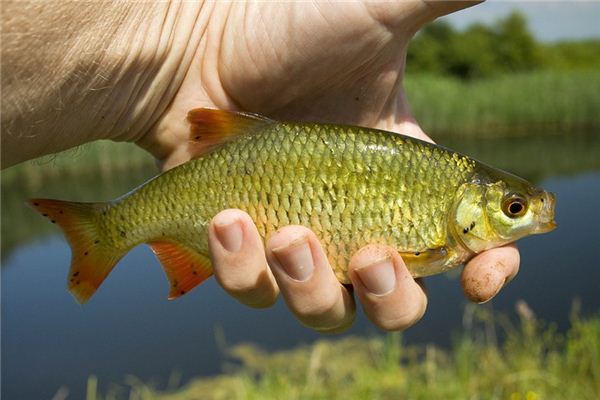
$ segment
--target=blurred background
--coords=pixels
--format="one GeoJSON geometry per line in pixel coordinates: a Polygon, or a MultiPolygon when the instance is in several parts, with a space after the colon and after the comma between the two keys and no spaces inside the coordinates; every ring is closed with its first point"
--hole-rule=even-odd
{"type": "Polygon", "coordinates": [[[89,304],[79,307],[64,288],[71,252],[56,227],[47,223],[23,204],[28,197],[55,197],[83,201],[109,200],[128,191],[157,173],[152,158],[132,145],[102,142],[19,165],[2,172],[1,281],[2,399],[191,398],[421,398],[600,398],[600,264],[597,256],[600,243],[600,65],[600,2],[487,3],[441,19],[422,30],[410,43],[405,84],[412,109],[425,131],[441,144],[526,178],[557,194],[557,231],[519,241],[522,257],[520,275],[490,303],[477,306],[466,304],[456,272],[428,278],[429,310],[421,322],[401,335],[378,332],[359,310],[355,326],[343,335],[321,336],[299,325],[281,301],[268,310],[252,310],[236,303],[212,279],[178,301],[166,302],[167,282],[150,249],[141,245],[124,258],[89,304]]]}

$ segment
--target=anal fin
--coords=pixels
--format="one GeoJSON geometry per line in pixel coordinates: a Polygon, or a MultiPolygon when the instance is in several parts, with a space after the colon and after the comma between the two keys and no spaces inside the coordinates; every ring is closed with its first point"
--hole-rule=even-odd
{"type": "Polygon", "coordinates": [[[154,241],[148,243],[162,265],[170,284],[169,300],[174,299],[188,292],[194,288],[212,275],[212,267],[208,258],[183,245],[167,241],[154,241]]]}

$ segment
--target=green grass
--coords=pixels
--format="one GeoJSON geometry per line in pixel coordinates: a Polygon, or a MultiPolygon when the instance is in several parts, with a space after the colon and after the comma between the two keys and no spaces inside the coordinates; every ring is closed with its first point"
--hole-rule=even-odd
{"type": "MultiPolygon", "coordinates": [[[[514,325],[501,318],[502,330],[497,334],[489,314],[484,314],[480,320],[489,321],[455,338],[453,348],[445,350],[432,345],[407,347],[403,345],[399,333],[370,338],[350,337],[339,340],[320,340],[312,345],[281,352],[269,353],[250,345],[240,345],[227,352],[241,361],[242,365],[232,372],[214,377],[195,379],[182,388],[160,391],[138,381],[131,381],[130,399],[148,400],[221,399],[489,399],[533,400],[540,399],[600,399],[600,316],[583,319],[573,316],[571,328],[564,334],[560,334],[551,326],[545,326],[536,320],[529,308],[524,303],[520,305],[520,323],[514,325]],[[501,345],[497,344],[496,334],[504,338],[501,345]]],[[[88,390],[88,399],[117,398],[114,392],[104,398],[96,393],[96,379],[91,378],[92,391],[88,390]]]]}
{"type": "Polygon", "coordinates": [[[531,133],[544,134],[570,134],[600,129],[600,71],[540,71],[535,72],[513,74],[485,79],[465,81],[449,77],[422,75],[407,76],[405,85],[411,108],[415,116],[426,132],[437,138],[445,136],[488,136],[492,137],[526,135],[531,133]]]}

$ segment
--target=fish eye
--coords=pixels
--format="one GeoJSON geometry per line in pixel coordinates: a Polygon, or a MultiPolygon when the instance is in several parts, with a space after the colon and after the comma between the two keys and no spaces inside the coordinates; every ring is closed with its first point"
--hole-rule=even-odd
{"type": "Polygon", "coordinates": [[[502,204],[502,209],[505,215],[511,218],[516,218],[521,216],[526,213],[527,207],[527,201],[522,197],[518,195],[513,194],[506,197],[502,204]]]}

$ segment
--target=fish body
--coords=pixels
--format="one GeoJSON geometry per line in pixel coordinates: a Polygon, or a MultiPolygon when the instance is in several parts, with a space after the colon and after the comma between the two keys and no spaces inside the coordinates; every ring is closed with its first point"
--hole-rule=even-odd
{"type": "Polygon", "coordinates": [[[350,283],[347,273],[348,260],[357,249],[371,243],[387,243],[399,250],[414,278],[445,271],[464,262],[475,253],[510,242],[529,234],[553,230],[554,196],[519,178],[442,147],[395,133],[359,127],[327,124],[277,122],[257,115],[204,109],[190,111],[191,133],[191,150],[197,157],[152,179],[127,195],[108,203],[74,203],[42,199],[31,200],[32,206],[62,226],[73,250],[68,286],[80,303],[87,301],[120,258],[139,243],[149,243],[163,265],[171,284],[170,298],[187,292],[212,274],[207,243],[209,222],[219,211],[229,208],[243,209],[251,216],[263,238],[285,225],[298,224],[311,228],[321,240],[338,280],[343,283],[350,283]]]}

